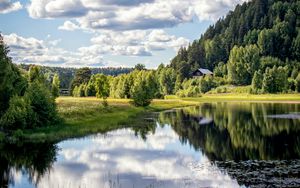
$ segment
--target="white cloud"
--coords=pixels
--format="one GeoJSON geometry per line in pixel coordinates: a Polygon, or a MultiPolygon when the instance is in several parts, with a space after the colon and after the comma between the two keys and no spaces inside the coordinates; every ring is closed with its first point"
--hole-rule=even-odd
{"type": "Polygon", "coordinates": [[[0,0],[0,13],[3,14],[9,13],[15,11],[22,9],[23,7],[19,1],[15,2],[11,2],[10,0],[0,0]]]}
{"type": "Polygon", "coordinates": [[[50,18],[67,17],[71,18],[84,16],[87,12],[88,11],[82,4],[80,0],[62,0],[64,1],[58,0],[31,0],[31,4],[27,7],[30,16],[33,18],[50,18]]]}
{"type": "Polygon", "coordinates": [[[154,51],[166,50],[172,48],[176,51],[182,46],[186,46],[189,44],[189,40],[181,37],[178,38],[173,35],[169,35],[163,30],[150,30],[146,31],[142,30],[134,30],[132,31],[114,32],[112,31],[108,32],[104,32],[101,34],[90,39],[93,45],[88,47],[80,48],[81,51],[85,53],[91,53],[98,54],[100,53],[105,54],[120,55],[139,56],[148,56],[152,55],[154,51]]]}
{"type": "Polygon", "coordinates": [[[97,67],[105,65],[103,58],[100,54],[96,54],[82,53],[80,50],[75,52],[70,52],[55,46],[61,41],[60,39],[48,41],[39,40],[34,38],[25,38],[13,33],[9,35],[4,35],[4,41],[10,48],[10,52],[9,54],[12,58],[14,63],[36,64],[50,66],[63,66],[67,67],[74,66],[72,67],[91,66],[97,66],[97,67]]]}
{"type": "Polygon", "coordinates": [[[65,21],[63,25],[58,27],[59,30],[63,30],[72,31],[76,30],[80,28],[79,26],[70,21],[65,21]]]}
{"type": "Polygon", "coordinates": [[[112,30],[116,31],[135,30],[141,30],[167,28],[176,26],[182,23],[192,22],[194,17],[198,17],[199,20],[214,20],[226,14],[229,10],[234,8],[237,4],[247,1],[245,0],[184,0],[186,1],[178,0],[169,1],[165,0],[121,0],[101,0],[97,1],[87,0],[69,0],[65,1],[55,0],[31,0],[31,4],[28,8],[29,15],[34,18],[53,18],[64,17],[76,19],[80,28],[99,30],[112,30]]]}

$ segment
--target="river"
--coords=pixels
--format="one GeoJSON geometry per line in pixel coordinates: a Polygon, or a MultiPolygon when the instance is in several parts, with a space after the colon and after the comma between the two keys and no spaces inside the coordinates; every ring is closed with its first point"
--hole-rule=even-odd
{"type": "Polygon", "coordinates": [[[237,187],[300,187],[300,104],[233,102],[218,102],[214,103],[204,103],[198,106],[171,110],[148,115],[140,125],[134,125],[102,134],[91,135],[83,138],[66,140],[58,143],[37,143],[7,144],[1,147],[0,166],[1,186],[15,188],[33,187],[96,188],[145,188],[224,187],[232,188],[237,187]]]}

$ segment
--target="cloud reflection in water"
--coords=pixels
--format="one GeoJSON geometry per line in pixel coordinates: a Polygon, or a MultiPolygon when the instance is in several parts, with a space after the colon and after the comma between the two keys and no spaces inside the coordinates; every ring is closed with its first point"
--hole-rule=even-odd
{"type": "Polygon", "coordinates": [[[227,175],[222,173],[216,166],[212,165],[205,155],[200,152],[193,149],[188,145],[182,145],[176,133],[168,126],[163,127],[158,126],[154,134],[148,135],[146,141],[136,136],[132,130],[128,129],[124,129],[111,132],[105,135],[100,135],[89,137],[84,140],[70,140],[59,143],[60,150],[58,160],[53,166],[52,170],[44,176],[38,184],[38,187],[87,187],[91,188],[95,187],[120,187],[124,188],[131,187],[168,187],[172,188],[181,187],[239,187],[237,181],[232,179],[227,175]]]}

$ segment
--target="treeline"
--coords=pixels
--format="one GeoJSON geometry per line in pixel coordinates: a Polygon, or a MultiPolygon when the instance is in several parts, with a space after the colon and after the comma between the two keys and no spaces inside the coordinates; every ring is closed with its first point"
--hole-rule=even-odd
{"type": "MultiPolygon", "coordinates": [[[[45,75],[47,80],[52,81],[54,75],[57,74],[60,78],[61,82],[60,83],[60,87],[62,88],[69,89],[71,85],[71,83],[74,77],[76,72],[79,69],[75,68],[71,68],[55,67],[40,66],[41,72],[45,75]]],[[[116,76],[120,74],[125,74],[130,72],[134,69],[133,68],[113,67],[107,67],[103,68],[92,68],[90,69],[92,74],[102,74],[107,75],[116,76]]],[[[28,71],[29,69],[32,65],[22,64],[18,66],[20,67],[20,68],[28,71]]]]}
{"type": "Polygon", "coordinates": [[[3,38],[0,34],[0,138],[2,138],[4,134],[15,134],[19,136],[22,135],[22,130],[38,127],[53,125],[57,123],[59,119],[57,114],[55,100],[59,93],[59,79],[57,75],[54,76],[53,83],[48,82],[45,77],[37,66],[31,66],[29,71],[21,70],[15,65],[12,63],[11,58],[7,57],[8,49],[3,42],[3,38]]]}
{"type": "Polygon", "coordinates": [[[139,65],[135,67],[135,70],[127,74],[123,74],[116,76],[108,76],[101,74],[92,75],[90,68],[84,68],[78,69],[72,82],[72,95],[76,97],[82,97],[95,96],[106,99],[107,97],[118,98],[122,98],[133,99],[134,104],[138,106],[148,106],[153,98],[162,98],[163,96],[173,94],[176,90],[176,74],[174,69],[165,67],[162,65],[156,70],[147,70],[139,65]]]}
{"type": "MultiPolygon", "coordinates": [[[[221,78],[216,78],[214,87],[217,87],[222,77],[223,80],[221,84],[248,85],[252,84],[252,88],[251,92],[260,92],[271,93],[295,91],[299,92],[300,49],[300,1],[294,0],[254,0],[236,6],[235,10],[228,13],[226,17],[219,20],[213,25],[209,27],[199,40],[196,40],[186,48],[181,48],[176,56],[172,60],[170,66],[182,80],[192,77],[192,72],[199,68],[206,68],[214,72],[214,75],[221,78]]],[[[183,84],[182,88],[186,90],[187,85],[197,85],[194,80],[189,83],[183,84]]]]}

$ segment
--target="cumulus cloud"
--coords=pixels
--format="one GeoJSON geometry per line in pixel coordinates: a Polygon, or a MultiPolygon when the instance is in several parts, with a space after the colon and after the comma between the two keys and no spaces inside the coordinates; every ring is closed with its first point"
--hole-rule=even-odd
{"type": "Polygon", "coordinates": [[[112,32],[104,32],[101,34],[92,38],[91,37],[92,46],[80,48],[80,51],[84,53],[105,54],[121,55],[134,56],[151,56],[154,51],[159,51],[169,49],[173,49],[176,51],[182,46],[186,46],[189,44],[189,40],[181,37],[177,38],[177,37],[173,35],[169,35],[163,30],[150,30],[146,31],[142,30],[132,30],[134,31],[112,32]]]}
{"type": "Polygon", "coordinates": [[[9,13],[15,11],[22,9],[22,6],[20,2],[19,1],[15,2],[11,2],[10,0],[0,0],[0,13],[3,14],[9,13]]]}
{"type": "Polygon", "coordinates": [[[10,48],[10,52],[9,54],[12,58],[14,63],[20,63],[31,64],[63,66],[68,67],[73,66],[71,67],[89,66],[94,67],[105,66],[103,58],[100,54],[94,54],[82,53],[80,50],[75,52],[70,52],[55,46],[61,41],[60,39],[48,41],[39,40],[31,37],[29,38],[25,38],[13,33],[9,35],[4,35],[4,41],[10,48]]]}
{"type": "Polygon", "coordinates": [[[63,30],[72,31],[76,30],[80,28],[79,26],[70,21],[65,21],[63,25],[58,27],[59,30],[63,30]]]}
{"type": "Polygon", "coordinates": [[[52,18],[65,17],[69,17],[71,18],[84,16],[87,12],[89,10],[85,8],[80,0],[63,0],[65,1],[57,0],[31,0],[31,3],[28,8],[29,15],[33,18],[52,18]]]}
{"type": "Polygon", "coordinates": [[[214,20],[224,15],[237,4],[244,2],[245,0],[185,0],[187,1],[177,0],[170,1],[164,0],[101,0],[97,1],[87,0],[69,0],[65,1],[53,0],[31,0],[31,3],[28,8],[28,11],[31,17],[36,18],[52,18],[65,17],[74,18],[79,24],[80,28],[85,28],[97,30],[112,30],[116,31],[133,30],[141,30],[167,28],[176,26],[182,23],[192,22],[195,16],[200,20],[214,20]]]}

